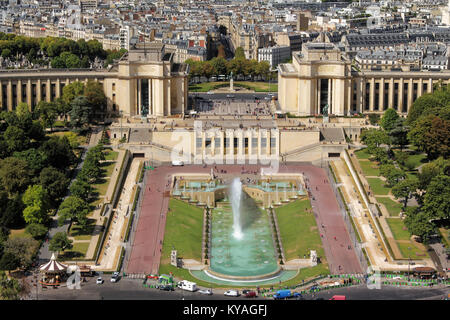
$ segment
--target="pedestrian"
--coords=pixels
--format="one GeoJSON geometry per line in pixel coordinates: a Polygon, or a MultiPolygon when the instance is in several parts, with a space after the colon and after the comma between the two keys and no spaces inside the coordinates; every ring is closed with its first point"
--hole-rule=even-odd
{"type": "Polygon", "coordinates": [[[335,237],[334,235],[334,240],[338,241],[337,240],[336,235],[335,237]]]}

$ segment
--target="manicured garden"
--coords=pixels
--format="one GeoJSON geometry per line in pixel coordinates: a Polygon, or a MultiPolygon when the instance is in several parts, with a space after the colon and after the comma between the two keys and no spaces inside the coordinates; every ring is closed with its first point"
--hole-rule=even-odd
{"type": "Polygon", "coordinates": [[[319,257],[325,257],[315,218],[311,210],[311,207],[309,199],[305,199],[296,201],[275,209],[276,213],[281,240],[285,255],[286,260],[296,259],[310,256],[310,250],[316,250],[319,257]]]}
{"type": "Polygon", "coordinates": [[[398,218],[386,218],[386,220],[390,228],[393,235],[396,240],[409,240],[411,236],[409,232],[405,226],[403,220],[398,218]]]}
{"type": "Polygon", "coordinates": [[[382,180],[378,178],[367,178],[367,180],[371,188],[371,189],[375,195],[388,195],[391,188],[385,187],[385,182],[382,180]]]}
{"type": "Polygon", "coordinates": [[[168,209],[161,259],[161,265],[168,264],[170,263],[170,256],[171,250],[176,249],[179,257],[194,259],[201,262],[202,239],[203,227],[203,209],[186,203],[177,199],[170,199],[169,204],[169,211],[168,209]]]}
{"type": "Polygon", "coordinates": [[[428,257],[428,254],[423,246],[420,245],[411,240],[411,235],[405,226],[403,220],[398,218],[386,218],[386,220],[397,244],[400,251],[404,259],[408,259],[409,257],[412,259],[423,259],[428,257]]]}
{"type": "Polygon", "coordinates": [[[387,197],[376,197],[378,203],[383,204],[388,212],[390,216],[398,216],[400,213],[402,209],[402,205],[399,203],[387,197]]]}
{"type": "Polygon", "coordinates": [[[379,166],[373,162],[371,161],[360,161],[360,165],[363,172],[365,176],[378,176],[380,175],[379,166]]]}

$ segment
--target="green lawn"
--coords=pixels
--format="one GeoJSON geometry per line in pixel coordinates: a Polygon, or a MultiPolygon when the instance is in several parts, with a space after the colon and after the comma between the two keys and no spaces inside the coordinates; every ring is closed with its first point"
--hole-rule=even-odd
{"type": "Polygon", "coordinates": [[[390,228],[395,239],[396,240],[409,240],[411,236],[409,232],[405,226],[403,220],[398,218],[386,218],[386,220],[390,228]]]}
{"type": "Polygon", "coordinates": [[[203,209],[197,207],[176,199],[170,199],[165,230],[165,234],[164,239],[161,258],[161,264],[165,264],[170,262],[170,254],[173,247],[178,251],[178,257],[189,258],[201,261],[202,238],[203,226],[203,209]]]}
{"type": "MultiPolygon", "coordinates": [[[[278,92],[278,85],[275,83],[270,83],[270,90],[268,82],[263,82],[241,81],[234,81],[234,87],[243,87],[252,90],[256,92],[278,92]]],[[[206,92],[217,89],[221,87],[229,87],[229,81],[219,81],[217,82],[206,82],[197,84],[193,84],[189,86],[189,91],[194,92],[206,92]]]]}
{"type": "Polygon", "coordinates": [[[365,176],[380,176],[379,168],[377,164],[371,161],[359,161],[361,168],[365,176]]]}
{"type": "Polygon", "coordinates": [[[367,178],[367,180],[371,188],[375,195],[388,195],[390,188],[384,187],[385,182],[378,178],[367,178]]]}
{"type": "Polygon", "coordinates": [[[105,177],[109,177],[111,176],[113,171],[116,164],[115,160],[114,162],[104,162],[100,164],[100,166],[104,171],[105,169],[103,176],[105,177]]]}
{"type": "Polygon", "coordinates": [[[355,152],[356,157],[359,159],[368,159],[372,156],[368,153],[367,152],[367,148],[366,148],[359,150],[355,152]]]}
{"type": "Polygon", "coordinates": [[[32,234],[31,236],[28,232],[26,232],[25,228],[23,229],[12,229],[11,228],[9,237],[10,239],[15,238],[32,238],[32,234]]]}
{"type": "Polygon", "coordinates": [[[90,243],[88,242],[82,242],[80,243],[75,243],[73,244],[73,248],[69,250],[63,251],[59,257],[63,260],[66,259],[68,260],[73,259],[84,259],[88,249],[90,243]]]}
{"type": "Polygon", "coordinates": [[[406,259],[410,258],[416,260],[424,259],[429,257],[428,253],[426,251],[419,248],[415,246],[413,242],[409,241],[410,242],[401,242],[397,241],[398,245],[403,257],[406,259]]]}
{"type": "Polygon", "coordinates": [[[428,254],[425,249],[418,247],[410,238],[411,236],[409,232],[406,228],[404,224],[403,220],[396,218],[387,218],[386,220],[391,230],[396,241],[400,251],[404,259],[412,258],[410,259],[423,259],[428,257],[428,254]]]}
{"type": "Polygon", "coordinates": [[[97,184],[93,184],[92,186],[95,190],[95,191],[99,193],[99,197],[105,195],[107,191],[110,179],[101,179],[102,182],[97,184]]]}
{"type": "Polygon", "coordinates": [[[301,258],[305,255],[309,258],[310,250],[316,250],[318,255],[323,258],[324,254],[319,232],[318,231],[314,215],[310,212],[306,212],[305,209],[310,209],[311,207],[309,199],[296,201],[276,209],[281,240],[285,255],[286,260],[301,258]]]}
{"type": "Polygon", "coordinates": [[[83,229],[78,225],[75,224],[71,226],[70,230],[69,231],[69,236],[71,236],[75,238],[75,240],[90,240],[95,227],[95,220],[93,219],[89,219],[89,224],[83,229]]]}
{"type": "Polygon", "coordinates": [[[393,199],[382,197],[376,197],[378,203],[383,204],[386,208],[390,215],[391,216],[398,216],[401,211],[402,207],[402,204],[399,203],[392,200],[393,199]]]}
{"type": "Polygon", "coordinates": [[[110,149],[105,149],[104,153],[105,155],[105,160],[117,160],[117,159],[119,152],[113,151],[110,149]]]}

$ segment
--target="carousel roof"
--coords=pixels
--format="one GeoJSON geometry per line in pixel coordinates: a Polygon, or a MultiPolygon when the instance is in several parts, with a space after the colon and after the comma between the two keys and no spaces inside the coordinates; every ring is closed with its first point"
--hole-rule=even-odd
{"type": "Polygon", "coordinates": [[[52,256],[49,262],[45,264],[40,267],[40,271],[51,272],[65,271],[67,268],[67,266],[55,260],[57,259],[53,253],[52,256]]]}

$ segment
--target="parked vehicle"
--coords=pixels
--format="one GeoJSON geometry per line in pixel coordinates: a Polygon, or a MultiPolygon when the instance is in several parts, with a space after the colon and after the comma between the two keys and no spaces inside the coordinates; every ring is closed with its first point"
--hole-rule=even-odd
{"type": "Polygon", "coordinates": [[[183,290],[194,292],[195,291],[198,289],[196,283],[185,280],[181,280],[183,281],[178,282],[177,286],[183,290]]]}
{"type": "Polygon", "coordinates": [[[207,289],[205,290],[199,290],[199,292],[200,294],[211,295],[213,294],[211,289],[207,289]]]}
{"type": "Polygon", "coordinates": [[[281,290],[277,291],[277,293],[273,295],[273,298],[276,299],[284,299],[296,297],[297,298],[302,297],[302,295],[300,293],[296,292],[291,292],[291,290],[285,289],[286,290],[281,290]]]}
{"type": "Polygon", "coordinates": [[[174,291],[174,290],[173,286],[169,285],[160,285],[159,288],[159,290],[168,291],[174,291]]]}
{"type": "Polygon", "coordinates": [[[96,284],[103,284],[104,280],[100,277],[99,276],[96,280],[96,284]]]}
{"type": "Polygon", "coordinates": [[[225,296],[238,297],[239,295],[239,291],[235,290],[229,290],[224,293],[225,296]]]}
{"type": "Polygon", "coordinates": [[[248,298],[253,298],[257,297],[257,293],[254,291],[248,291],[245,293],[245,297],[248,298]]]}
{"type": "Polygon", "coordinates": [[[346,300],[346,296],[342,295],[334,295],[333,297],[328,300],[346,300]]]}
{"type": "Polygon", "coordinates": [[[110,281],[114,283],[116,283],[119,279],[120,275],[119,272],[115,271],[117,272],[114,272],[112,276],[110,281]]]}

